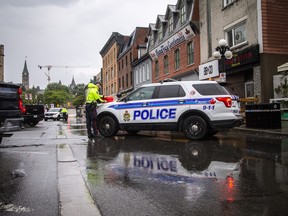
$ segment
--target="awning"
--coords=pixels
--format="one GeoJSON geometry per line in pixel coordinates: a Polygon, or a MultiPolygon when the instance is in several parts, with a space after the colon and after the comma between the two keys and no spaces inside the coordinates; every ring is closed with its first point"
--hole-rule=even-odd
{"type": "Polygon", "coordinates": [[[288,72],[288,62],[284,64],[277,67],[277,70],[279,73],[284,72],[288,72]]]}

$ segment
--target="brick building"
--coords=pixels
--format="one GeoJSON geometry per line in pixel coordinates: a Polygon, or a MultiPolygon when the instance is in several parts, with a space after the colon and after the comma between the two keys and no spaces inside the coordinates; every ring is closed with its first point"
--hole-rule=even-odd
{"type": "Polygon", "coordinates": [[[213,53],[218,45],[218,41],[223,38],[227,40],[229,48],[233,53],[233,57],[231,60],[225,59],[225,67],[226,81],[234,91],[237,94],[242,98],[247,97],[254,97],[258,96],[261,102],[269,102],[269,98],[273,98],[273,75],[277,74],[277,67],[287,62],[288,56],[288,36],[287,38],[288,27],[286,23],[288,4],[287,0],[280,0],[276,2],[267,0],[224,0],[220,1],[216,0],[200,1],[199,9],[200,11],[201,65],[199,72],[201,78],[211,78],[215,80],[219,80],[219,70],[218,61],[214,59],[213,53]],[[213,70],[217,72],[211,77],[205,76],[205,71],[200,69],[206,67],[213,66],[216,61],[217,65],[213,70]]]}
{"type": "Polygon", "coordinates": [[[148,50],[152,60],[152,82],[157,82],[166,78],[171,78],[179,80],[198,80],[198,67],[200,63],[200,48],[199,23],[199,4],[198,0],[194,1],[188,0],[178,0],[176,5],[168,5],[166,11],[165,15],[158,15],[155,24],[150,24],[149,29],[149,37],[148,50]]]}
{"type": "Polygon", "coordinates": [[[4,45],[0,44],[0,81],[4,81],[4,45]]]}
{"type": "Polygon", "coordinates": [[[148,28],[140,27],[136,27],[132,34],[128,37],[123,45],[119,54],[118,61],[118,89],[119,93],[122,93],[127,92],[133,89],[134,76],[133,75],[133,69],[131,64],[136,60],[138,59],[138,55],[139,45],[140,44],[144,43],[147,36],[148,28]]]}
{"type": "Polygon", "coordinates": [[[101,72],[102,78],[102,90],[104,95],[107,95],[116,96],[118,89],[118,72],[117,61],[119,53],[119,52],[127,37],[122,35],[117,32],[113,32],[112,34],[100,52],[100,54],[102,57],[102,68],[101,72]]]}

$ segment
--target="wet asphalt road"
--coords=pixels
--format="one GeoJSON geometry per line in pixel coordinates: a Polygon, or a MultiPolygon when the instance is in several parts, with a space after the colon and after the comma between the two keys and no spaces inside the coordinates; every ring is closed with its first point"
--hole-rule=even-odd
{"type": "Polygon", "coordinates": [[[59,215],[57,180],[57,159],[56,150],[58,145],[66,144],[70,146],[91,194],[102,215],[250,215],[288,215],[288,137],[269,136],[261,137],[243,132],[225,132],[217,134],[214,138],[200,141],[189,141],[180,134],[176,133],[171,135],[166,133],[160,137],[150,136],[146,134],[132,135],[120,134],[113,138],[100,139],[93,142],[87,140],[84,122],[80,119],[70,118],[68,124],[61,122],[41,122],[35,127],[28,127],[9,138],[3,138],[3,142],[0,146],[0,215],[59,215]]]}

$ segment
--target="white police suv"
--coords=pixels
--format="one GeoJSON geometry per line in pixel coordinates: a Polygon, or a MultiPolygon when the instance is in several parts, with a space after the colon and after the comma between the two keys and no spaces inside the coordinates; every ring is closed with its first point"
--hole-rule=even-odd
{"type": "Polygon", "coordinates": [[[142,130],[175,131],[182,131],[187,138],[195,140],[216,134],[218,131],[235,127],[240,125],[242,121],[241,117],[236,116],[232,108],[232,102],[231,95],[221,86],[215,81],[176,81],[172,82],[165,82],[146,84],[135,90],[128,95],[117,102],[105,103],[100,105],[97,110],[97,123],[100,134],[105,137],[115,136],[119,130],[124,130],[130,133],[136,133],[142,130]]]}

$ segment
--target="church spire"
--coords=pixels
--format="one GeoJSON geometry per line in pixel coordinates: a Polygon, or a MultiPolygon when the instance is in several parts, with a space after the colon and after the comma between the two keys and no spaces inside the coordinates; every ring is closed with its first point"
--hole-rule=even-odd
{"type": "Polygon", "coordinates": [[[25,58],[24,66],[22,74],[22,86],[23,86],[27,89],[29,89],[29,73],[28,71],[26,59],[25,58]]]}

